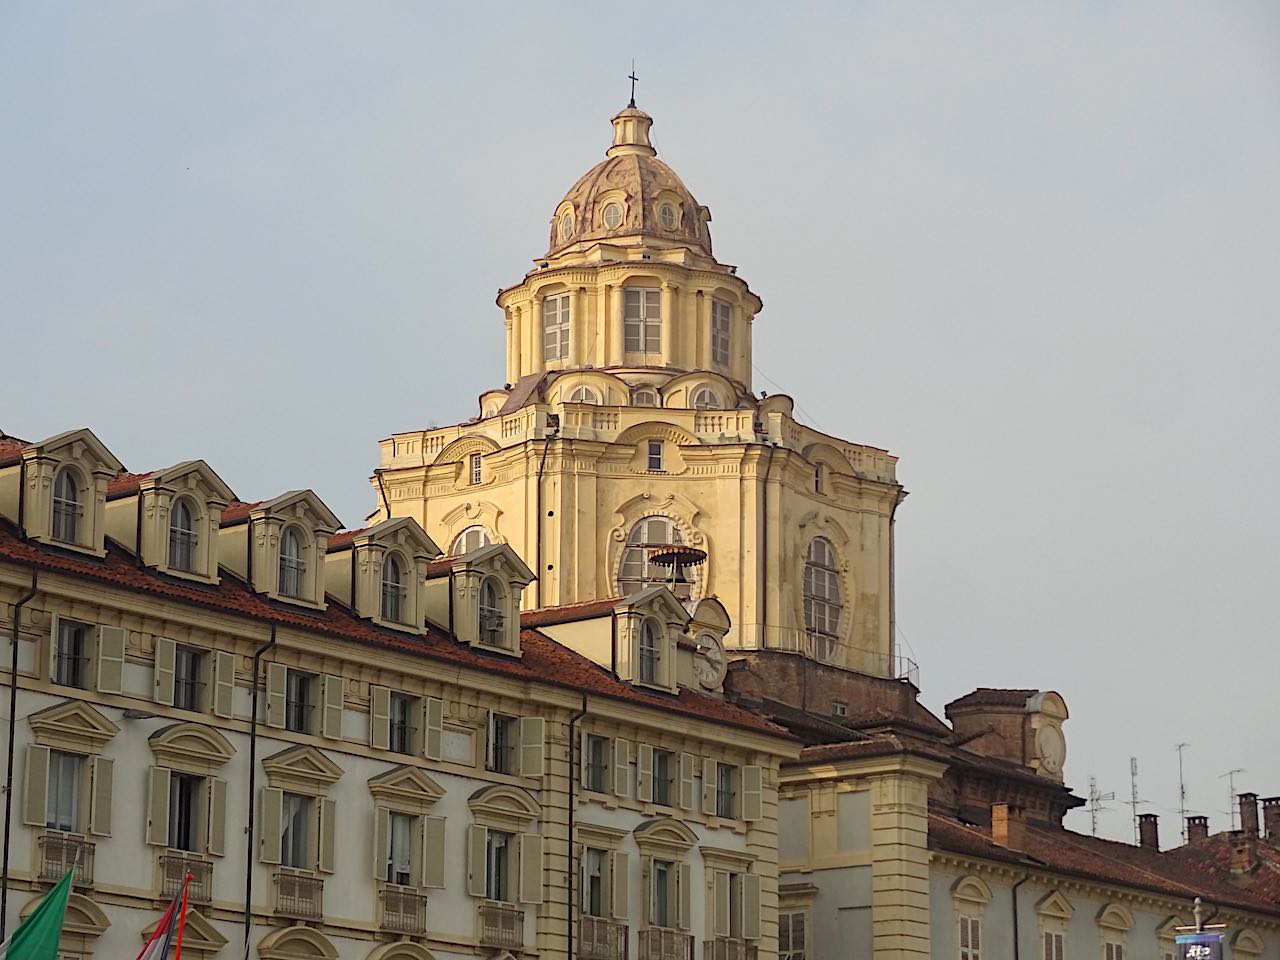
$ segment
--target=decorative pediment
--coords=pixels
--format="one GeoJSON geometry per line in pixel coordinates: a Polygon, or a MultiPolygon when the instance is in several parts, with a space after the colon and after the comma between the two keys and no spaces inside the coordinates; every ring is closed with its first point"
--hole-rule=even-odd
{"type": "Polygon", "coordinates": [[[367,529],[354,539],[353,545],[357,548],[374,544],[388,548],[399,548],[411,557],[431,559],[440,555],[442,551],[414,518],[401,517],[386,520],[367,529]]]}
{"type": "Polygon", "coordinates": [[[506,542],[499,534],[499,520],[503,512],[497,505],[487,501],[466,501],[447,513],[439,521],[449,532],[450,542],[466,528],[479,525],[485,527],[492,542],[506,542]]]}
{"type": "Polygon", "coordinates": [[[432,465],[440,465],[461,462],[473,454],[479,454],[484,455],[499,450],[499,445],[487,437],[476,435],[461,438],[445,446],[437,456],[432,461],[432,465]]]}
{"type": "Polygon", "coordinates": [[[468,572],[477,570],[523,587],[535,580],[536,576],[509,545],[502,543],[493,543],[475,550],[466,556],[465,561],[455,566],[455,570],[468,572]]]}
{"type": "MultiPolygon", "coordinates": [[[[189,909],[186,915],[183,936],[183,948],[209,952],[216,952],[229,941],[206,919],[197,911],[189,909]]],[[[153,935],[162,918],[159,918],[140,933],[145,943],[153,935]]]]}
{"type": "Polygon", "coordinates": [[[658,852],[672,852],[679,856],[691,849],[697,842],[697,837],[689,827],[682,822],[665,817],[646,821],[635,828],[633,832],[637,845],[643,850],[647,849],[658,852]]]}
{"type": "Polygon", "coordinates": [[[375,949],[368,955],[367,960],[435,960],[434,955],[420,944],[408,941],[399,941],[385,944],[375,949]]]}
{"type": "MultiPolygon", "coordinates": [[[[99,906],[87,897],[73,892],[68,899],[62,933],[93,937],[101,936],[110,926],[110,920],[99,906]]],[[[19,915],[21,919],[27,918],[43,899],[43,895],[30,900],[22,909],[19,915]]]]}
{"type": "Polygon", "coordinates": [[[1156,927],[1156,934],[1159,939],[1173,941],[1181,931],[1179,928],[1183,928],[1191,926],[1189,919],[1175,915],[1171,915],[1156,927]]]}
{"type": "Polygon", "coordinates": [[[65,701],[29,716],[28,721],[33,731],[36,742],[41,745],[83,752],[87,746],[95,754],[119,732],[120,728],[91,706],[81,701],[65,701]]]}
{"type": "Polygon", "coordinates": [[[957,879],[950,889],[954,899],[974,904],[984,904],[992,900],[992,894],[989,886],[980,877],[969,875],[957,879]]]}
{"type": "MultiPolygon", "coordinates": [[[[797,525],[802,551],[807,548],[810,541],[815,537],[821,536],[830,540],[840,548],[847,548],[852,539],[842,525],[829,515],[815,511],[811,511],[802,517],[797,525]]],[[[842,549],[838,551],[842,568],[847,568],[847,550],[842,549]]]]}
{"type": "Polygon", "coordinates": [[[628,830],[596,824],[578,822],[575,827],[575,832],[580,842],[588,845],[606,849],[616,849],[629,834],[628,830]]]}
{"type": "Polygon", "coordinates": [[[806,446],[802,451],[802,456],[811,463],[820,463],[835,471],[845,473],[850,472],[851,467],[848,457],[841,451],[831,444],[824,442],[818,442],[806,446]]]}
{"type": "Polygon", "coordinates": [[[148,738],[151,749],[160,765],[180,769],[195,769],[199,772],[208,773],[214,772],[234,756],[235,749],[225,736],[212,728],[188,722],[163,727],[148,738]]]}
{"type": "Polygon", "coordinates": [[[1127,931],[1133,928],[1134,922],[1132,914],[1125,905],[1114,903],[1108,903],[1101,908],[1096,917],[1096,921],[1099,926],[1118,931],[1127,931]]]}
{"type": "Polygon", "coordinates": [[[704,547],[706,535],[696,527],[701,518],[700,508],[691,500],[679,494],[671,493],[661,497],[656,497],[645,491],[616,507],[617,524],[610,533],[610,537],[619,543],[625,541],[628,532],[637,521],[649,516],[664,516],[676,523],[687,545],[704,547]]]}
{"type": "Polygon", "coordinates": [[[271,785],[308,790],[319,794],[339,779],[344,772],[320,751],[310,745],[300,745],[284,750],[262,761],[262,765],[271,785]]]}
{"type": "Polygon", "coordinates": [[[123,465],[97,437],[89,428],[80,428],[59,434],[34,444],[25,451],[33,456],[48,456],[55,459],[78,461],[96,472],[104,472],[111,477],[124,470],[123,465]]]}
{"type": "Polygon", "coordinates": [[[252,512],[252,516],[268,516],[284,520],[290,519],[302,522],[313,529],[326,531],[330,533],[342,528],[342,523],[313,491],[306,489],[291,491],[258,505],[252,512]]]}
{"type": "Polygon", "coordinates": [[[670,423],[654,420],[633,425],[622,432],[613,442],[619,446],[634,446],[646,440],[661,440],[681,446],[697,446],[700,442],[695,435],[670,423]]]}
{"type": "Polygon", "coordinates": [[[1247,954],[1255,957],[1261,954],[1264,948],[1264,943],[1261,937],[1253,930],[1249,928],[1239,930],[1232,938],[1231,943],[1233,954],[1247,954]]]}
{"type": "Polygon", "coordinates": [[[421,769],[406,765],[395,768],[368,781],[370,793],[377,799],[391,806],[413,809],[420,812],[431,806],[444,796],[445,790],[421,769]]]}
{"type": "Polygon", "coordinates": [[[636,592],[618,603],[617,608],[620,613],[629,613],[642,616],[652,616],[671,627],[682,629],[690,622],[690,614],[666,585],[651,585],[636,592]]]}
{"type": "Polygon", "coordinates": [[[495,785],[480,789],[471,795],[467,803],[478,823],[494,822],[505,824],[515,821],[526,823],[537,819],[541,813],[541,809],[537,801],[526,791],[517,787],[505,785],[495,785]]]}
{"type": "Polygon", "coordinates": [[[1041,691],[1028,699],[1026,709],[1028,713],[1038,713],[1062,721],[1070,717],[1064,699],[1055,691],[1041,691]]]}
{"type": "Polygon", "coordinates": [[[1036,903],[1035,908],[1037,913],[1042,917],[1057,919],[1064,921],[1069,920],[1075,910],[1069,902],[1059,891],[1053,890],[1036,903]]]}
{"type": "Polygon", "coordinates": [[[264,937],[258,944],[258,953],[261,960],[337,960],[338,952],[329,939],[315,929],[302,926],[295,926],[273,932],[264,937]]]}
{"type": "Polygon", "coordinates": [[[236,499],[234,492],[204,460],[191,460],[154,472],[139,482],[140,489],[161,488],[172,493],[192,492],[199,495],[202,500],[220,502],[224,505],[236,499]]]}

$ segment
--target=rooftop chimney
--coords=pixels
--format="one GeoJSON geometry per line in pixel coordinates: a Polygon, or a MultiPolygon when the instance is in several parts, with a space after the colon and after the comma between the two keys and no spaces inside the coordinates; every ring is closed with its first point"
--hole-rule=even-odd
{"type": "Polygon", "coordinates": [[[1199,842],[1207,839],[1209,835],[1208,816],[1187,816],[1186,821],[1187,841],[1189,844],[1199,842]]]}
{"type": "Polygon", "coordinates": [[[1280,841],[1280,796],[1261,799],[1263,822],[1267,839],[1275,843],[1280,841]]]}
{"type": "Polygon", "coordinates": [[[992,838],[995,843],[1012,850],[1021,851],[1025,846],[1025,831],[1026,827],[1022,809],[1007,803],[998,803],[991,806],[992,822],[992,838]]]}
{"type": "Polygon", "coordinates": [[[1233,834],[1230,852],[1230,870],[1232,874],[1239,875],[1250,873],[1257,864],[1257,840],[1256,835],[1248,834],[1233,834]]]}
{"type": "Polygon", "coordinates": [[[1141,814],[1138,818],[1139,835],[1141,848],[1159,851],[1158,816],[1154,814],[1141,814]]]}
{"type": "Polygon", "coordinates": [[[1240,813],[1241,831],[1247,836],[1257,836],[1259,831],[1258,808],[1258,796],[1254,793],[1240,793],[1238,797],[1240,813]]]}

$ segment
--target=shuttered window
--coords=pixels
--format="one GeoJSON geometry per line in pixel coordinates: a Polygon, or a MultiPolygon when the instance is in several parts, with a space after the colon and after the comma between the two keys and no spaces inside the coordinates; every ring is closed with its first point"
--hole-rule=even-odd
{"type": "Polygon", "coordinates": [[[313,798],[287,792],[283,794],[280,825],[280,863],[284,866],[302,869],[311,869],[314,865],[310,860],[310,839],[313,798]]]}
{"type": "Polygon", "coordinates": [[[81,800],[84,783],[84,757],[59,751],[48,751],[48,757],[46,826],[53,829],[71,832],[81,832],[81,800]]]}
{"type": "Polygon", "coordinates": [[[585,739],[584,748],[584,771],[583,776],[585,788],[590,791],[603,793],[610,790],[608,779],[608,759],[610,744],[608,738],[588,734],[585,739]]]}
{"type": "Polygon", "coordinates": [[[544,360],[564,359],[569,356],[570,319],[570,295],[564,295],[548,297],[543,304],[544,344],[544,360]]]}
{"type": "Polygon", "coordinates": [[[1064,937],[1062,933],[1058,933],[1045,931],[1043,936],[1044,940],[1043,949],[1043,960],[1064,960],[1064,937]]]}
{"type": "Polygon", "coordinates": [[[624,291],[624,327],[625,351],[632,353],[659,353],[661,349],[661,292],[657,289],[630,288],[624,291]]]}
{"type": "Polygon", "coordinates": [[[1105,955],[1105,960],[1124,960],[1124,945],[1119,942],[1109,941],[1105,943],[1104,953],[1105,955]]]}
{"type": "Polygon", "coordinates": [[[712,362],[718,365],[727,365],[730,359],[731,345],[731,306],[728,302],[717,299],[712,299],[712,362]]]}
{"type": "Polygon", "coordinates": [[[173,669],[173,706],[190,711],[202,711],[204,704],[204,653],[191,647],[179,646],[174,650],[173,669]]]}
{"type": "Polygon", "coordinates": [[[962,915],[959,919],[959,960],[980,960],[981,954],[981,923],[979,918],[975,917],[962,915]]]}
{"type": "Polygon", "coordinates": [[[55,620],[53,665],[52,674],[54,683],[84,689],[88,684],[93,626],[60,617],[55,620]]]}
{"type": "Polygon", "coordinates": [[[803,911],[779,912],[779,960],[806,960],[806,915],[803,911]]]}

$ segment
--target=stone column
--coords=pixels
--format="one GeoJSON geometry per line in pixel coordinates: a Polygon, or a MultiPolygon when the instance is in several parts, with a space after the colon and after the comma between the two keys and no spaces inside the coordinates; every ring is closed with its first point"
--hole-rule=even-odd
{"type": "Polygon", "coordinates": [[[510,310],[509,315],[509,329],[510,333],[509,350],[509,381],[513,384],[519,379],[523,372],[522,367],[522,345],[521,340],[523,332],[521,321],[521,308],[517,307],[510,310]]]}
{"type": "Polygon", "coordinates": [[[713,342],[711,317],[712,301],[702,290],[697,292],[695,305],[698,331],[697,336],[697,354],[696,362],[699,369],[713,370],[713,342]]]}
{"type": "Polygon", "coordinates": [[[608,349],[608,364],[620,366],[624,361],[625,334],[624,323],[625,296],[621,285],[615,285],[608,288],[608,295],[614,299],[611,310],[611,325],[612,333],[608,349]]]}
{"type": "Polygon", "coordinates": [[[673,359],[676,355],[674,340],[674,329],[675,289],[669,281],[663,281],[661,287],[661,359],[664,366],[673,366],[673,359]]]}
{"type": "Polygon", "coordinates": [[[513,335],[514,331],[512,311],[508,308],[505,312],[504,321],[506,340],[506,382],[513,383],[518,379],[518,370],[516,366],[518,354],[514,347],[513,335]]]}
{"type": "Polygon", "coordinates": [[[546,360],[544,355],[545,335],[543,325],[542,311],[543,297],[539,295],[534,295],[531,300],[529,309],[530,313],[531,345],[530,355],[531,363],[531,372],[546,370],[546,360]]]}
{"type": "Polygon", "coordinates": [[[582,288],[576,288],[570,292],[570,328],[568,362],[571,367],[583,366],[583,358],[582,341],[587,329],[584,313],[585,296],[582,288]]]}

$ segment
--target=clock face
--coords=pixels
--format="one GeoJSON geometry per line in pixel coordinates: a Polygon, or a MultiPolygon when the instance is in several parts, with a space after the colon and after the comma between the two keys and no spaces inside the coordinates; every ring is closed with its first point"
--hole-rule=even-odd
{"type": "Polygon", "coordinates": [[[1057,775],[1061,773],[1065,759],[1065,740],[1061,731],[1058,727],[1051,725],[1040,726],[1036,733],[1036,746],[1042,766],[1049,773],[1057,775]]]}
{"type": "Polygon", "coordinates": [[[727,671],[727,661],[722,640],[710,634],[700,634],[697,638],[698,650],[696,662],[696,675],[699,682],[704,688],[713,689],[719,686],[723,680],[727,671]]]}

